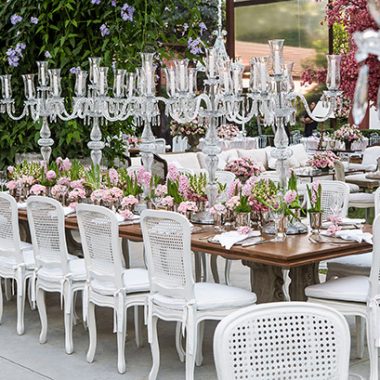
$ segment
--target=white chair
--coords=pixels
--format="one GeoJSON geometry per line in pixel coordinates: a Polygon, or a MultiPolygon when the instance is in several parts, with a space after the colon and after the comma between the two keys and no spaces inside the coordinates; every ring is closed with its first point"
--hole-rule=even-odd
{"type": "Polygon", "coordinates": [[[307,379],[330,380],[347,380],[349,372],[350,340],[349,328],[346,320],[341,314],[331,308],[299,302],[290,303],[272,303],[248,307],[231,314],[219,323],[215,331],[214,344],[214,356],[218,380],[244,380],[307,379]]]}
{"type": "Polygon", "coordinates": [[[202,361],[201,346],[204,326],[202,322],[206,320],[220,320],[235,310],[255,303],[256,295],[246,290],[213,283],[194,283],[191,247],[191,225],[185,217],[179,214],[165,211],[149,210],[144,210],[141,216],[141,223],[146,253],[146,257],[151,287],[151,293],[148,298],[147,313],[148,336],[151,346],[153,365],[148,380],[156,380],[159,369],[160,359],[157,330],[157,322],[159,318],[168,321],[182,322],[183,333],[186,331],[186,380],[192,380],[194,376],[194,370],[195,360],[199,366],[202,361]]]}
{"type": "Polygon", "coordinates": [[[216,176],[216,181],[224,185],[228,188],[229,185],[236,179],[236,175],[234,173],[227,171],[221,170],[217,170],[215,174],[216,176]]]}
{"type": "MultiPolygon", "coordinates": [[[[369,276],[372,262],[372,252],[369,253],[356,255],[346,256],[330,260],[327,263],[327,280],[331,279],[335,277],[343,277],[355,275],[360,275],[369,276]]],[[[375,216],[380,213],[380,187],[374,192],[375,212],[375,216]]]]}
{"type": "MultiPolygon", "coordinates": [[[[372,171],[376,170],[377,166],[377,160],[380,156],[380,146],[373,146],[371,147],[367,147],[364,151],[362,160],[362,164],[350,163],[350,168],[359,170],[368,171],[372,171]]],[[[347,176],[346,179],[347,179],[351,176],[347,176]]]]}
{"type": "Polygon", "coordinates": [[[185,152],[188,146],[188,138],[186,137],[178,136],[174,136],[173,139],[173,147],[172,151],[177,153],[178,152],[185,152]]]}
{"type": "MultiPolygon", "coordinates": [[[[380,285],[380,217],[377,216],[373,225],[373,257],[370,276],[349,276],[328,281],[324,283],[310,286],[305,289],[305,293],[310,302],[322,304],[332,307],[346,315],[353,315],[357,317],[365,319],[367,328],[367,340],[370,363],[370,380],[378,380],[378,350],[380,338],[379,330],[380,320],[379,315],[380,285]]],[[[358,334],[358,346],[359,356],[363,356],[361,350],[363,345],[360,326],[357,330],[358,334]]]]}
{"type": "Polygon", "coordinates": [[[166,152],[166,140],[163,138],[156,138],[154,142],[154,153],[158,154],[162,154],[166,152]]]}
{"type": "MultiPolygon", "coordinates": [[[[345,182],[345,169],[343,164],[340,160],[336,160],[334,163],[334,171],[335,169],[334,179],[338,181],[345,182]]],[[[350,189],[350,194],[353,193],[357,193],[360,191],[360,187],[357,185],[352,183],[348,183],[348,185],[350,189]]]]}
{"type": "MultiPolygon", "coordinates": [[[[340,210],[340,214],[342,217],[346,217],[348,212],[349,187],[346,183],[339,181],[324,180],[319,182],[321,186],[322,190],[321,199],[321,204],[323,216],[323,220],[327,220],[329,215],[335,214],[337,208],[340,210]]],[[[307,196],[307,205],[308,209],[310,205],[310,200],[307,196]]]]}
{"type": "MultiPolygon", "coordinates": [[[[125,341],[127,329],[127,318],[126,314],[129,307],[143,307],[149,290],[149,281],[146,269],[138,268],[124,269],[122,265],[122,256],[119,238],[119,228],[118,221],[114,213],[104,207],[84,204],[79,204],[77,208],[78,223],[82,240],[87,272],[87,282],[85,290],[84,304],[85,316],[88,320],[89,336],[90,340],[87,360],[91,363],[94,359],[96,348],[96,336],[95,305],[113,308],[115,319],[115,329],[117,333],[118,359],[118,371],[123,374],[126,370],[125,353],[125,341]]],[[[135,312],[136,341],[137,345],[141,346],[141,328],[139,314],[135,312]]]]}
{"type": "Polygon", "coordinates": [[[17,333],[21,336],[24,332],[24,315],[26,288],[26,284],[27,280],[31,280],[35,266],[32,245],[20,240],[18,213],[17,203],[13,197],[8,194],[1,192],[0,195],[0,322],[1,322],[3,311],[3,304],[1,284],[1,278],[15,280],[17,285],[17,333]]]}
{"type": "Polygon", "coordinates": [[[47,329],[48,327],[45,300],[45,292],[58,292],[61,296],[61,304],[63,299],[65,334],[65,349],[67,354],[73,353],[73,340],[72,333],[74,314],[74,302],[75,296],[78,291],[83,291],[85,285],[86,273],[84,260],[73,257],[68,254],[65,235],[65,220],[64,211],[62,205],[54,199],[40,196],[30,196],[27,201],[27,213],[31,236],[36,267],[34,274],[37,280],[33,282],[32,295],[36,295],[37,305],[41,322],[41,331],[39,341],[44,344],[47,340],[47,329]]]}

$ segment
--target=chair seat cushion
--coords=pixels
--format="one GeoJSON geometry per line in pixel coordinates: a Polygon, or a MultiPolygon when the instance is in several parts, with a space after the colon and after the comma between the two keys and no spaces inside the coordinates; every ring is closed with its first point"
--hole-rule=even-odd
{"type": "MultiPolygon", "coordinates": [[[[33,251],[31,249],[25,250],[22,250],[22,253],[26,269],[31,270],[35,269],[35,263],[33,251]]],[[[17,263],[15,258],[10,256],[9,257],[5,256],[0,256],[0,266],[1,268],[10,269],[16,269],[17,267],[17,263]]]]}
{"type": "Polygon", "coordinates": [[[357,203],[370,204],[374,204],[374,194],[372,193],[367,193],[359,192],[361,193],[357,193],[349,194],[349,203],[357,203]]]}
{"type": "Polygon", "coordinates": [[[357,185],[352,183],[348,183],[350,189],[350,193],[358,193],[360,191],[360,187],[357,185]]]}
{"type": "MultiPolygon", "coordinates": [[[[68,261],[68,271],[72,274],[71,279],[74,281],[86,281],[86,274],[85,259],[73,259],[68,261]]],[[[38,277],[46,281],[50,281],[54,282],[62,280],[64,276],[62,268],[57,266],[58,267],[41,267],[37,273],[38,277]]]]}
{"type": "MultiPolygon", "coordinates": [[[[202,310],[223,309],[223,310],[247,306],[256,303],[256,295],[248,290],[221,284],[209,283],[196,283],[194,286],[195,299],[198,310],[202,310]]],[[[186,304],[186,300],[156,294],[154,297],[154,302],[158,305],[174,309],[182,309],[186,304]]]]}
{"type": "Polygon", "coordinates": [[[20,249],[23,250],[32,250],[33,247],[31,243],[26,242],[22,241],[20,241],[20,249]]]}
{"type": "MultiPolygon", "coordinates": [[[[127,293],[144,292],[148,292],[150,289],[150,285],[148,273],[146,269],[140,268],[131,268],[123,271],[123,285],[127,293]]],[[[112,295],[118,290],[113,282],[109,281],[103,281],[99,279],[93,279],[90,284],[91,290],[103,295],[112,295]]]]}
{"type": "Polygon", "coordinates": [[[365,276],[349,276],[328,281],[324,283],[309,286],[304,290],[307,297],[332,300],[354,302],[366,302],[369,290],[369,278],[365,276]]]}
{"type": "Polygon", "coordinates": [[[343,267],[344,266],[358,266],[368,268],[370,268],[372,264],[372,252],[369,252],[371,253],[346,256],[337,258],[329,260],[327,263],[328,267],[331,264],[338,264],[343,267]]]}

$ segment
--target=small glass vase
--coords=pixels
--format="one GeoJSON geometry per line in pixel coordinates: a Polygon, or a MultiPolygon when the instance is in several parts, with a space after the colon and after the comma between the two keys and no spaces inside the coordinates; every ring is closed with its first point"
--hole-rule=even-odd
{"type": "Polygon", "coordinates": [[[250,212],[238,212],[240,213],[236,213],[235,225],[237,227],[235,228],[247,226],[250,227],[250,216],[251,216],[250,212]]]}
{"type": "Polygon", "coordinates": [[[308,216],[309,214],[309,221],[312,233],[312,235],[319,235],[321,226],[322,224],[322,212],[317,212],[309,211],[308,216]]]}
{"type": "Polygon", "coordinates": [[[286,233],[288,226],[288,221],[287,216],[281,213],[273,213],[274,226],[275,230],[275,236],[273,240],[274,241],[282,241],[286,239],[286,233]]]}
{"type": "Polygon", "coordinates": [[[216,213],[212,216],[214,216],[214,224],[216,231],[221,232],[225,231],[224,226],[224,215],[219,213],[216,213]]]}

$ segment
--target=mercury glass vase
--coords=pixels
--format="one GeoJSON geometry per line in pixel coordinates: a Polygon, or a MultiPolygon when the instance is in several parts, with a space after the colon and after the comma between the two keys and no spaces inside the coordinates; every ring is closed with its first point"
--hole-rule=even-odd
{"type": "Polygon", "coordinates": [[[312,235],[319,235],[321,226],[322,224],[322,212],[317,212],[309,211],[308,216],[309,214],[309,221],[312,232],[312,235]]]}
{"type": "Polygon", "coordinates": [[[250,213],[240,212],[236,214],[235,225],[237,229],[239,227],[250,226],[250,213]]]}

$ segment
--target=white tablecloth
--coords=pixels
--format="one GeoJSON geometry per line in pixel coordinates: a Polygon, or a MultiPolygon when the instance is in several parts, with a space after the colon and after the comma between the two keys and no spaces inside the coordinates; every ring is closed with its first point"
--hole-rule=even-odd
{"type": "MultiPolygon", "coordinates": [[[[304,144],[306,150],[309,151],[314,151],[318,149],[320,138],[312,136],[310,137],[305,137],[301,138],[301,143],[304,144]]],[[[355,151],[364,151],[365,149],[368,145],[368,138],[364,137],[363,140],[355,142],[352,143],[352,150],[355,151]]],[[[344,150],[345,146],[343,142],[342,142],[338,145],[337,143],[334,148],[335,149],[339,149],[344,150]]],[[[328,137],[323,138],[325,139],[323,140],[327,142],[327,146],[329,149],[329,143],[332,139],[328,137]]]]}
{"type": "MultiPolygon", "coordinates": [[[[239,137],[229,140],[223,139],[225,140],[220,140],[220,145],[219,145],[223,152],[224,151],[234,149],[258,149],[259,146],[257,137],[252,137],[238,138],[239,137]]],[[[203,142],[202,139],[199,145],[198,144],[198,149],[202,150],[203,146],[203,142]]]]}

